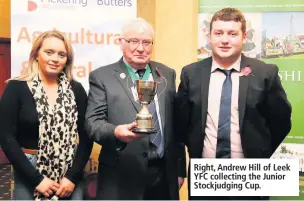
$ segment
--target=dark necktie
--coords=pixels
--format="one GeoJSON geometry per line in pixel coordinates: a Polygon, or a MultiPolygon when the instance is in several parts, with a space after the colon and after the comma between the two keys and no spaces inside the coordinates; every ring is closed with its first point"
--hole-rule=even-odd
{"type": "Polygon", "coordinates": [[[232,70],[219,70],[222,72],[226,75],[226,78],[223,84],[221,96],[220,107],[219,115],[218,130],[217,142],[216,153],[216,158],[231,158],[230,136],[231,128],[231,101],[232,87],[231,74],[232,70]]]}
{"type": "Polygon", "coordinates": [[[152,115],[153,120],[154,124],[154,128],[156,131],[156,133],[154,134],[150,134],[150,141],[157,147],[159,147],[161,143],[161,133],[158,117],[156,109],[155,101],[152,101],[148,106],[149,111],[152,115]]]}
{"type": "MultiPolygon", "coordinates": [[[[161,133],[160,126],[156,109],[155,101],[153,100],[148,106],[149,111],[152,115],[153,120],[154,124],[154,128],[156,131],[156,133],[152,134],[149,135],[149,139],[151,143],[157,147],[157,154],[160,156],[162,156],[163,152],[162,154],[163,150],[161,145],[162,141],[162,138],[161,133]]],[[[146,70],[147,69],[140,69],[136,71],[138,74],[140,79],[142,79],[143,76],[146,70]]]]}
{"type": "Polygon", "coordinates": [[[136,71],[138,73],[140,81],[142,79],[145,73],[146,69],[140,69],[136,71]]]}

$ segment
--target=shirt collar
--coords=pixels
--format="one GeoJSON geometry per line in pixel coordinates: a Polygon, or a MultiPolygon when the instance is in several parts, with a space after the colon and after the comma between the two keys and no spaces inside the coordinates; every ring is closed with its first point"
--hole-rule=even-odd
{"type": "Polygon", "coordinates": [[[234,69],[235,71],[240,72],[240,66],[241,60],[241,56],[240,56],[235,63],[233,63],[230,67],[225,69],[222,67],[212,58],[212,65],[211,72],[212,74],[215,70],[219,69],[228,70],[234,69]]]}
{"type": "MultiPolygon", "coordinates": [[[[130,67],[131,70],[135,73],[136,73],[138,69],[133,68],[126,60],[123,56],[123,61],[125,64],[126,65],[129,67],[130,67]]],[[[145,67],[146,70],[148,66],[148,63],[145,67]]]]}

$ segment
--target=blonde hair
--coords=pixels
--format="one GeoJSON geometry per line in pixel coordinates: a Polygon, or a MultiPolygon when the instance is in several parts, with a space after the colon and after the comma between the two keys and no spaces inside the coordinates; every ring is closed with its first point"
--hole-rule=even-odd
{"type": "Polygon", "coordinates": [[[31,81],[39,72],[39,67],[37,59],[38,53],[45,39],[54,37],[59,39],[63,41],[65,47],[67,52],[67,61],[65,66],[63,70],[67,77],[70,81],[73,80],[72,71],[73,64],[74,58],[74,54],[73,49],[70,43],[63,33],[57,30],[50,30],[52,31],[47,31],[42,33],[34,42],[30,53],[29,60],[29,64],[27,68],[23,70],[19,76],[8,80],[16,80],[31,81]]]}

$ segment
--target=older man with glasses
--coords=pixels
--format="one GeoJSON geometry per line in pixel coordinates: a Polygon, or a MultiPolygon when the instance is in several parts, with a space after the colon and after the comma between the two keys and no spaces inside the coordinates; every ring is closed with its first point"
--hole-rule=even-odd
{"type": "Polygon", "coordinates": [[[175,95],[175,71],[161,63],[150,61],[153,47],[154,31],[151,25],[142,19],[136,19],[131,21],[123,27],[120,39],[120,46],[124,56],[117,62],[97,69],[90,74],[90,86],[88,106],[86,116],[86,124],[87,132],[94,141],[102,146],[99,159],[97,195],[97,200],[108,199],[120,200],[124,199],[133,200],[158,200],[179,199],[179,189],[183,183],[183,177],[185,177],[185,153],[184,147],[176,142],[173,131],[173,103],[175,95]],[[139,79],[144,80],[153,80],[158,83],[157,94],[149,106],[149,110],[153,117],[155,133],[146,134],[136,133],[131,130],[137,126],[134,120],[140,108],[134,88],[134,81],[139,79]]]}

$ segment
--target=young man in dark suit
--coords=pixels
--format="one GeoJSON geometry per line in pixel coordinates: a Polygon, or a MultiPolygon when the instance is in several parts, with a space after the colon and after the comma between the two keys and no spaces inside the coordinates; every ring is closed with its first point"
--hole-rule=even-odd
{"type": "MultiPolygon", "coordinates": [[[[278,66],[271,64],[267,64],[256,59],[249,58],[241,54],[246,38],[246,21],[243,15],[239,10],[232,8],[224,8],[213,15],[210,25],[210,42],[213,56],[187,66],[182,69],[181,79],[175,103],[176,130],[180,140],[186,144],[190,158],[269,158],[287,135],[291,128],[291,108],[281,84],[278,74],[278,66]]],[[[265,197],[191,197],[189,191],[189,199],[233,199],[265,199],[265,197]]]]}

